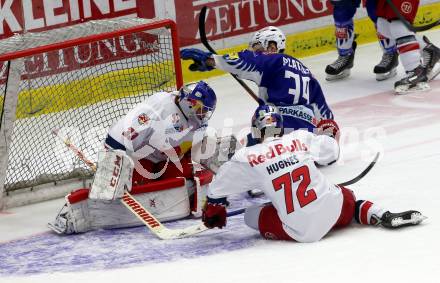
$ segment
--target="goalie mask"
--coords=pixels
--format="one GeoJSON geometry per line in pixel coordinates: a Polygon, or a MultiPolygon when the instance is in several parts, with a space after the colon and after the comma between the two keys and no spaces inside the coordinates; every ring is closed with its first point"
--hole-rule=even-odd
{"type": "Polygon", "coordinates": [[[203,81],[199,81],[198,83],[193,83],[185,85],[179,90],[179,105],[184,115],[187,117],[188,121],[194,122],[197,125],[201,125],[206,123],[211,117],[215,109],[217,100],[216,95],[214,91],[207,83],[203,81]]]}
{"type": "Polygon", "coordinates": [[[284,53],[286,45],[286,37],[282,31],[278,28],[273,26],[268,26],[256,32],[253,36],[249,44],[250,48],[255,51],[262,48],[266,51],[268,51],[269,43],[275,41],[278,54],[279,53],[284,53]]]}
{"type": "Polygon", "coordinates": [[[256,110],[252,118],[252,137],[261,141],[268,137],[282,136],[284,133],[283,121],[282,117],[279,113],[278,109],[274,106],[268,105],[260,105],[256,110]]]}

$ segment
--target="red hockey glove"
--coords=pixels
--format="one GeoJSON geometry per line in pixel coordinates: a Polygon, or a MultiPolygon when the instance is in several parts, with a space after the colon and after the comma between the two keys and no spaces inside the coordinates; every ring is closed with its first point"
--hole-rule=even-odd
{"type": "Polygon", "coordinates": [[[318,123],[317,128],[317,134],[320,135],[326,135],[331,137],[339,141],[339,129],[338,125],[334,120],[328,119],[323,119],[318,123]]]}
{"type": "Polygon", "coordinates": [[[226,219],[227,215],[226,210],[226,198],[212,199],[208,197],[208,200],[203,210],[202,219],[203,223],[209,228],[216,228],[214,227],[221,228],[226,226],[226,219]]]}

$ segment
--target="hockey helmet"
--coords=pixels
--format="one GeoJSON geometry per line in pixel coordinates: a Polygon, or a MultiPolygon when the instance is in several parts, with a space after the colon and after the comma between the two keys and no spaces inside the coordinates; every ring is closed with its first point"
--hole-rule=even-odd
{"type": "Polygon", "coordinates": [[[267,51],[270,42],[275,42],[277,47],[277,53],[283,53],[285,49],[286,45],[286,37],[282,31],[278,28],[274,26],[268,26],[256,32],[253,36],[249,44],[251,49],[255,50],[259,45],[264,48],[265,51],[267,51]]]}
{"type": "Polygon", "coordinates": [[[216,95],[214,91],[207,83],[203,81],[198,81],[200,82],[187,84],[182,87],[179,91],[179,104],[185,116],[191,121],[196,122],[197,126],[206,123],[211,117],[215,109],[217,100],[216,95]]]}
{"type": "Polygon", "coordinates": [[[275,106],[265,104],[257,107],[251,121],[252,127],[252,137],[261,141],[265,138],[268,137],[282,136],[284,132],[283,121],[282,117],[279,112],[275,106]]]}

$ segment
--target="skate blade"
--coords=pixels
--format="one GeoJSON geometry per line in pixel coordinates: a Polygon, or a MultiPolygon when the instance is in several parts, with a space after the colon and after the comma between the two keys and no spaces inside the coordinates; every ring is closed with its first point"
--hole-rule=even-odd
{"type": "Polygon", "coordinates": [[[440,73],[440,62],[439,62],[437,63],[436,63],[432,69],[429,73],[428,75],[427,73],[428,81],[428,82],[435,79],[440,73]]]}
{"type": "Polygon", "coordinates": [[[253,198],[255,198],[263,195],[264,193],[263,191],[256,189],[252,189],[254,190],[249,190],[248,193],[248,195],[252,197],[253,198]]]}
{"type": "Polygon", "coordinates": [[[347,69],[336,75],[327,74],[326,79],[328,81],[333,81],[340,80],[349,76],[350,74],[350,69],[347,69]]]}
{"type": "Polygon", "coordinates": [[[420,224],[423,220],[427,219],[427,217],[422,215],[419,213],[413,213],[410,219],[406,219],[406,220],[401,217],[396,218],[391,221],[391,224],[393,228],[396,228],[404,226],[416,225],[420,224]]]}
{"type": "Polygon", "coordinates": [[[376,80],[379,81],[387,80],[388,79],[396,76],[397,74],[396,68],[392,69],[390,72],[379,74],[380,73],[376,73],[376,80]]]}
{"type": "Polygon", "coordinates": [[[400,95],[404,95],[410,93],[423,91],[427,91],[431,89],[428,83],[426,82],[420,82],[415,86],[411,88],[410,88],[407,86],[399,86],[395,88],[395,90],[396,94],[400,95]]]}

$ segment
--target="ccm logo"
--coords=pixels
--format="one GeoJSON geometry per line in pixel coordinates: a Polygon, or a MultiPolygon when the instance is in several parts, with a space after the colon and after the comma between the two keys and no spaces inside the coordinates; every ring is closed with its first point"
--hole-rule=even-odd
{"type": "Polygon", "coordinates": [[[116,160],[114,161],[114,165],[112,177],[110,183],[110,185],[111,187],[115,187],[118,181],[118,177],[120,172],[121,162],[121,158],[120,156],[116,156],[116,160]]]}

